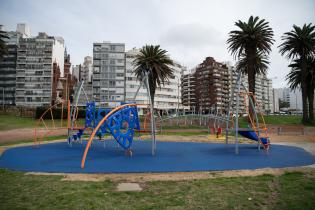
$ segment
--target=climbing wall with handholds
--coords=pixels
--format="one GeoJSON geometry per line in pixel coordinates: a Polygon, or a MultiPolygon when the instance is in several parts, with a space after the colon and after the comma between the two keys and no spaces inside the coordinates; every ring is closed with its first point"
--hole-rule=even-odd
{"type": "MultiPolygon", "coordinates": [[[[98,123],[112,110],[109,108],[99,108],[97,112],[97,114],[95,122],[95,126],[99,124],[98,123]]],[[[97,136],[100,138],[101,138],[107,133],[109,133],[109,130],[106,124],[104,122],[104,125],[103,123],[97,132],[97,136]]]]}
{"type": "Polygon", "coordinates": [[[95,122],[95,102],[88,102],[86,105],[86,111],[85,124],[85,128],[91,127],[89,128],[94,128],[95,122]]]}
{"type": "Polygon", "coordinates": [[[130,149],[133,140],[135,129],[140,129],[140,125],[138,116],[137,107],[128,107],[128,106],[114,113],[110,116],[109,115],[108,119],[103,123],[106,124],[110,132],[115,139],[119,144],[120,146],[126,150],[130,149]]]}

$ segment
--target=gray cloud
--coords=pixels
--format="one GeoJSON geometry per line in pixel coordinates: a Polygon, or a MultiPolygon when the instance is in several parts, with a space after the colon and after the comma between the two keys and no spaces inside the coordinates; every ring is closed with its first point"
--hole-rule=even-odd
{"type": "Polygon", "coordinates": [[[123,0],[98,0],[93,1],[83,0],[68,1],[60,0],[30,0],[26,1],[14,0],[1,0],[0,5],[0,19],[6,30],[14,30],[17,23],[22,22],[28,23],[34,36],[39,32],[44,31],[51,35],[62,36],[71,55],[72,63],[77,64],[82,63],[85,55],[92,55],[92,43],[101,41],[124,42],[127,50],[133,47],[141,47],[146,44],[159,44],[170,53],[171,57],[191,68],[197,65],[207,56],[211,56],[220,61],[230,61],[235,62],[228,52],[226,42],[229,31],[236,29],[234,23],[238,20],[247,21],[250,15],[255,15],[265,19],[270,22],[270,26],[274,29],[276,42],[270,57],[270,63],[269,76],[279,78],[274,80],[274,87],[281,87],[286,85],[285,76],[289,71],[288,65],[289,61],[279,55],[277,47],[281,42],[280,38],[283,33],[291,30],[293,24],[301,25],[305,23],[315,23],[315,4],[314,0],[297,1],[293,0],[240,0],[236,1],[222,0],[135,0],[131,1],[123,0]]]}
{"type": "Polygon", "coordinates": [[[168,30],[161,34],[160,43],[170,46],[174,46],[182,48],[189,48],[193,49],[206,47],[209,45],[218,45],[222,43],[222,39],[220,39],[221,33],[213,28],[204,26],[199,23],[191,23],[185,24],[176,25],[168,29],[168,30]]]}

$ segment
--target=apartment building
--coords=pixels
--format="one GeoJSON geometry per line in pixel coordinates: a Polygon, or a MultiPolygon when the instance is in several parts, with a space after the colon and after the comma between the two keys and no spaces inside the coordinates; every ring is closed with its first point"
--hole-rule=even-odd
{"type": "Polygon", "coordinates": [[[196,76],[196,87],[195,91],[196,99],[196,109],[204,113],[209,111],[214,110],[219,113],[223,113],[227,111],[228,108],[229,94],[230,87],[228,67],[224,64],[216,61],[211,57],[207,57],[204,61],[196,67],[195,78],[196,76]]]}
{"type": "MultiPolygon", "coordinates": [[[[0,61],[0,93],[1,95],[0,100],[0,104],[6,106],[11,106],[15,105],[15,97],[16,79],[17,51],[19,40],[19,38],[23,36],[21,33],[15,31],[11,31],[6,33],[6,34],[9,38],[4,40],[6,44],[7,48],[7,54],[3,56],[3,57],[0,61]]],[[[1,27],[0,30],[2,30],[1,27]]]]}
{"type": "Polygon", "coordinates": [[[93,60],[91,56],[86,56],[85,58],[84,56],[84,60],[81,70],[81,80],[84,80],[86,84],[92,82],[93,66],[93,60]]]}
{"type": "MultiPolygon", "coordinates": [[[[219,113],[225,113],[228,108],[230,100],[232,100],[232,109],[234,109],[236,105],[237,92],[238,92],[236,83],[238,74],[232,65],[216,62],[212,57],[207,57],[205,60],[188,74],[182,77],[182,83],[183,105],[190,106],[190,111],[202,112],[207,112],[215,110],[219,113]],[[235,93],[233,99],[229,98],[233,87],[235,93]]],[[[255,92],[256,98],[262,112],[268,113],[272,113],[274,109],[273,106],[273,98],[272,81],[264,75],[256,75],[255,92]]],[[[241,96],[239,99],[239,111],[242,115],[246,113],[246,105],[248,108],[248,101],[241,96]]],[[[248,90],[248,82],[247,75],[242,75],[241,80],[246,89],[248,90]]]]}
{"type": "MultiPolygon", "coordinates": [[[[175,112],[176,109],[182,109],[181,100],[181,87],[180,83],[181,77],[186,68],[175,61],[175,65],[173,67],[173,71],[174,77],[170,78],[165,84],[160,87],[157,87],[154,100],[155,100],[154,108],[161,110],[165,110],[171,112],[175,112]]],[[[134,48],[126,52],[126,68],[125,93],[126,101],[134,101],[134,97],[139,86],[141,82],[137,78],[133,72],[134,69],[133,62],[137,53],[139,52],[139,49],[134,48]]],[[[146,88],[143,85],[141,89],[140,89],[135,101],[139,104],[149,104],[149,101],[146,88]]],[[[143,108],[146,106],[140,106],[143,108]]]]}
{"type": "Polygon", "coordinates": [[[93,77],[92,81],[93,95],[93,100],[97,102],[95,103],[104,102],[108,103],[113,102],[121,102],[125,100],[125,87],[124,89],[125,81],[125,44],[119,43],[101,42],[103,43],[93,43],[93,77]]]}
{"type": "Polygon", "coordinates": [[[182,104],[186,109],[190,109],[191,111],[195,111],[196,103],[196,92],[195,94],[196,84],[195,69],[194,69],[189,72],[190,73],[184,74],[182,75],[181,80],[181,90],[182,100],[182,104]]]}
{"type": "Polygon", "coordinates": [[[63,38],[59,37],[48,36],[46,33],[40,32],[37,37],[27,38],[20,38],[19,45],[17,52],[16,84],[16,106],[27,106],[31,107],[42,106],[49,106],[52,102],[53,65],[54,61],[57,64],[60,70],[60,75],[64,76],[64,54],[65,50],[63,38]]]}

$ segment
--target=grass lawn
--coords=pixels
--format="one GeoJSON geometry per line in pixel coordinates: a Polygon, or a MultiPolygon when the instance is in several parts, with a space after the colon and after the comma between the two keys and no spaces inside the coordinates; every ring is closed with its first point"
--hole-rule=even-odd
{"type": "MultiPolygon", "coordinates": [[[[301,120],[302,122],[302,116],[296,115],[280,115],[276,116],[274,115],[270,115],[268,116],[264,116],[265,123],[271,125],[280,125],[278,126],[285,125],[302,125],[301,120]]],[[[239,120],[240,127],[247,127],[248,123],[247,121],[247,117],[240,117],[239,120]]],[[[309,126],[315,126],[315,121],[308,124],[306,125],[309,126]]],[[[261,123],[262,121],[260,116],[258,116],[259,118],[259,122],[261,123]]]]}
{"type": "Polygon", "coordinates": [[[61,181],[62,176],[45,176],[25,175],[20,172],[13,172],[1,169],[0,174],[0,209],[306,209],[314,209],[315,203],[315,180],[314,175],[297,172],[292,172],[279,176],[266,175],[254,177],[221,178],[200,180],[180,181],[157,181],[147,182],[143,184],[144,190],[140,192],[119,192],[115,191],[117,183],[109,180],[101,182],[61,181]]]}
{"type": "MultiPolygon", "coordinates": [[[[18,117],[14,115],[10,114],[0,114],[0,131],[7,130],[23,128],[34,128],[38,122],[39,121],[33,118],[26,118],[18,117]]],[[[45,124],[52,127],[54,125],[53,124],[52,120],[46,119],[48,120],[44,120],[45,124]]],[[[54,122],[56,127],[60,127],[61,123],[61,120],[59,119],[55,119],[54,122]]],[[[84,119],[79,119],[77,124],[84,125],[84,119]]],[[[67,120],[64,119],[63,122],[63,126],[64,128],[67,124],[67,120]]],[[[44,124],[42,122],[38,125],[41,127],[44,127],[44,124]]]]}

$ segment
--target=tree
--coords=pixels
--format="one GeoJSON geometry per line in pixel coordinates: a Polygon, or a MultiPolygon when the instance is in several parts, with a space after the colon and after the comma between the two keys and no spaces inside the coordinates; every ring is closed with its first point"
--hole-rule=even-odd
{"type": "MultiPolygon", "coordinates": [[[[3,55],[7,54],[7,48],[6,44],[4,40],[9,38],[6,34],[6,32],[1,30],[0,31],[0,59],[4,58],[3,57],[3,55]]],[[[0,29],[2,26],[3,25],[0,25],[0,29]]]]}
{"type": "Polygon", "coordinates": [[[279,106],[280,110],[282,108],[289,108],[290,104],[289,102],[285,101],[284,101],[279,98],[279,106]]]}
{"type": "MultiPolygon", "coordinates": [[[[239,21],[234,24],[241,30],[234,30],[229,33],[229,37],[227,41],[229,51],[238,61],[236,65],[236,70],[248,75],[249,92],[255,93],[255,78],[256,74],[265,74],[269,63],[268,60],[268,56],[271,51],[271,46],[274,42],[273,35],[273,30],[269,27],[269,23],[262,19],[260,21],[259,17],[255,17],[251,16],[247,22],[239,21]]],[[[253,111],[250,105],[250,115],[253,116],[253,111]]],[[[254,102],[252,95],[251,97],[254,102]]]]}
{"type": "Polygon", "coordinates": [[[174,76],[172,67],[174,64],[167,54],[166,50],[161,49],[159,45],[154,46],[152,45],[145,45],[136,56],[133,64],[135,68],[134,72],[138,79],[141,81],[146,74],[148,75],[149,85],[149,89],[151,97],[153,108],[154,106],[154,98],[157,85],[158,87],[165,83],[169,78],[174,76]]]}
{"type": "MultiPolygon", "coordinates": [[[[314,119],[314,115],[313,111],[314,107],[313,100],[314,102],[314,98],[315,80],[314,82],[315,76],[315,58],[313,57],[308,57],[306,61],[307,70],[306,81],[305,80],[306,84],[307,93],[306,93],[309,106],[308,108],[309,112],[309,120],[313,120],[314,119]]],[[[291,89],[293,90],[297,89],[301,87],[302,79],[302,72],[301,67],[302,69],[302,63],[301,59],[296,59],[288,66],[292,68],[291,69],[290,73],[286,76],[286,80],[287,80],[289,84],[291,89]]]]}
{"type": "MultiPolygon", "coordinates": [[[[293,29],[289,32],[284,33],[281,39],[282,39],[283,43],[277,47],[279,47],[279,51],[283,57],[284,54],[287,59],[293,59],[298,58],[300,63],[299,64],[301,72],[300,74],[302,96],[303,110],[303,115],[302,122],[307,123],[310,119],[307,103],[308,102],[307,85],[307,77],[309,68],[307,68],[307,59],[315,55],[315,27],[311,23],[307,25],[305,23],[302,28],[295,25],[293,25],[293,29]]],[[[308,101],[312,104],[313,102],[308,101]]],[[[311,112],[312,114],[312,109],[311,112]]]]}

